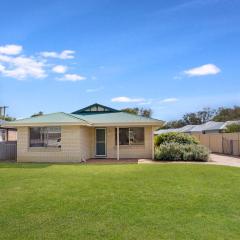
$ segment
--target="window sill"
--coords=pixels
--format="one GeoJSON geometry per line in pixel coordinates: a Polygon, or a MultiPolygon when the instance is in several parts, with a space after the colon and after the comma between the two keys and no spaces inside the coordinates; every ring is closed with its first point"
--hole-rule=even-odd
{"type": "Polygon", "coordinates": [[[29,147],[28,150],[30,152],[60,152],[61,150],[61,148],[49,147],[29,147]]]}

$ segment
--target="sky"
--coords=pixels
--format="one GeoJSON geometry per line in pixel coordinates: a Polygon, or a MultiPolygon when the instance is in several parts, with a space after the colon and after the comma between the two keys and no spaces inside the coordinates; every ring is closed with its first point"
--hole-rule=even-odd
{"type": "Polygon", "coordinates": [[[165,121],[178,119],[186,112],[198,111],[205,107],[217,108],[223,106],[229,107],[240,104],[240,0],[171,0],[167,1],[159,0],[93,0],[83,1],[79,0],[43,1],[16,1],[10,0],[1,2],[0,27],[0,105],[8,105],[8,115],[18,118],[28,117],[34,113],[41,111],[45,113],[58,112],[71,112],[96,102],[118,109],[129,107],[137,107],[152,108],[154,117],[165,121]]]}

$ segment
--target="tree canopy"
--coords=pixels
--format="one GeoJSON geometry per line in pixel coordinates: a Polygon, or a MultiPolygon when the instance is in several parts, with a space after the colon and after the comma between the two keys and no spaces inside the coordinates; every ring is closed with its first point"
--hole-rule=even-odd
{"type": "Polygon", "coordinates": [[[226,132],[229,133],[240,132],[240,124],[233,123],[233,124],[228,125],[226,128],[226,132]]]}
{"type": "Polygon", "coordinates": [[[40,111],[37,113],[33,113],[35,114],[31,115],[31,117],[35,117],[43,115],[43,113],[44,112],[40,111]]]}
{"type": "Polygon", "coordinates": [[[225,121],[236,120],[240,120],[240,106],[235,106],[232,108],[228,108],[220,107],[217,111],[216,115],[213,118],[214,121],[225,121]]]}
{"type": "Polygon", "coordinates": [[[200,111],[187,113],[183,115],[182,119],[167,122],[162,128],[165,129],[174,128],[178,128],[182,127],[186,125],[196,125],[205,123],[211,120],[215,121],[222,122],[233,120],[240,120],[240,106],[235,106],[231,108],[229,108],[221,107],[216,110],[217,109],[205,108],[204,108],[200,111]]]}
{"type": "Polygon", "coordinates": [[[133,114],[147,117],[151,117],[152,115],[152,109],[148,108],[140,108],[136,107],[134,108],[126,108],[121,110],[121,111],[133,114]]]}
{"type": "Polygon", "coordinates": [[[7,117],[6,115],[4,119],[4,116],[0,116],[1,121],[2,120],[9,121],[13,121],[17,119],[13,117],[7,115],[7,117]]]}

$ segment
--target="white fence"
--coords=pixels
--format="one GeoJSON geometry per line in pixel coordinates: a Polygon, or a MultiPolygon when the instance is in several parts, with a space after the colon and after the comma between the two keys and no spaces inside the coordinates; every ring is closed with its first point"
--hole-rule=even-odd
{"type": "Polygon", "coordinates": [[[10,141],[8,142],[0,142],[0,160],[16,160],[17,158],[17,142],[15,141],[10,141]]]}

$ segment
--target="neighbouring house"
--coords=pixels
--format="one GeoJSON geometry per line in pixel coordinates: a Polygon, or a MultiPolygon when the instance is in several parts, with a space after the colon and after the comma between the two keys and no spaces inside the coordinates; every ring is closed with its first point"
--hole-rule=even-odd
{"type": "Polygon", "coordinates": [[[9,122],[0,119],[0,142],[15,141],[17,140],[17,132],[16,128],[4,127],[3,125],[9,124],[7,123],[9,122]]]}
{"type": "Polygon", "coordinates": [[[183,127],[174,129],[161,129],[154,132],[154,135],[159,135],[163,133],[172,132],[177,132],[193,134],[195,133],[196,134],[203,133],[201,134],[214,133],[220,133],[225,132],[227,126],[234,123],[236,124],[240,124],[240,120],[236,120],[238,121],[231,121],[221,122],[209,121],[203,124],[197,125],[187,125],[183,127]]]}
{"type": "Polygon", "coordinates": [[[91,158],[114,158],[118,159],[131,158],[154,158],[154,130],[162,125],[162,121],[151,118],[131,114],[98,104],[94,104],[71,113],[58,112],[14,121],[7,124],[8,127],[16,127],[18,132],[17,149],[17,162],[77,162],[84,161],[91,158]]]}
{"type": "Polygon", "coordinates": [[[185,126],[180,128],[162,129],[158,130],[154,132],[154,135],[159,135],[164,133],[173,132],[189,133],[191,133],[191,130],[197,125],[187,125],[185,126]]]}

